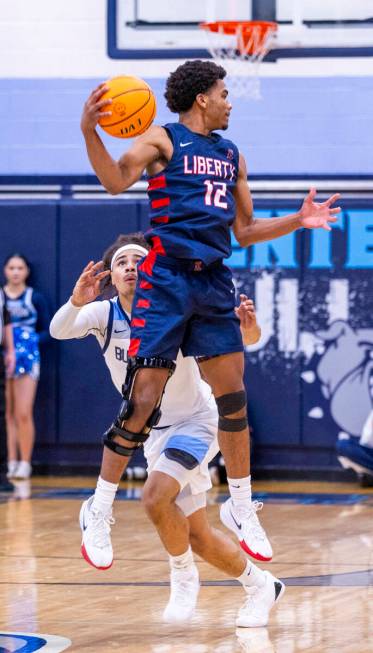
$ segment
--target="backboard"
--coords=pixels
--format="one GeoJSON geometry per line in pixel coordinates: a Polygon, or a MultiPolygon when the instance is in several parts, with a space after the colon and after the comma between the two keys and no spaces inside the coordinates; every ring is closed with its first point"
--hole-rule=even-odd
{"type": "Polygon", "coordinates": [[[166,59],[209,58],[206,35],[199,27],[200,22],[222,20],[275,20],[279,26],[273,50],[266,56],[266,61],[286,57],[338,57],[373,56],[373,0],[355,0],[351,3],[340,0],[186,0],[157,0],[108,0],[108,54],[113,59],[166,59]]]}

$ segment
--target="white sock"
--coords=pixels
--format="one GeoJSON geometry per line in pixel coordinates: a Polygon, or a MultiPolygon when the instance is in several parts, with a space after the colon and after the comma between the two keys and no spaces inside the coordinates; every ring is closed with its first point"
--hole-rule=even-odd
{"type": "Polygon", "coordinates": [[[250,506],[252,500],[251,489],[251,476],[248,477],[236,479],[227,478],[230,493],[234,506],[239,507],[239,506],[246,507],[250,506]]]}
{"type": "Polygon", "coordinates": [[[111,482],[106,481],[99,476],[91,508],[105,514],[111,510],[119,484],[109,483],[111,482]]]}
{"type": "Polygon", "coordinates": [[[173,556],[169,554],[169,560],[171,569],[187,571],[194,567],[194,562],[193,555],[190,545],[186,552],[182,554],[177,556],[173,556]]]}
{"type": "Polygon", "coordinates": [[[263,587],[265,583],[265,576],[263,571],[248,560],[246,567],[243,573],[237,579],[242,585],[246,586],[250,586],[263,587]]]}

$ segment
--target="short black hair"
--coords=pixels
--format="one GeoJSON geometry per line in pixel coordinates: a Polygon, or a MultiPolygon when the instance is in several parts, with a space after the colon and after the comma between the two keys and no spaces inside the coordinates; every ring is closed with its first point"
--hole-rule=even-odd
{"type": "Polygon", "coordinates": [[[164,95],[166,99],[168,108],[175,113],[181,113],[189,110],[192,106],[198,94],[207,92],[219,79],[223,79],[226,75],[225,69],[211,61],[194,60],[192,61],[187,61],[170,74],[166,83],[166,90],[164,95]]]}
{"type": "MultiPolygon", "coordinates": [[[[107,248],[103,254],[102,259],[104,266],[104,270],[111,270],[111,261],[114,254],[120,247],[131,244],[138,245],[148,250],[151,248],[145,239],[142,232],[136,232],[129,234],[120,234],[115,241],[107,248]]],[[[104,279],[101,288],[102,292],[103,291],[111,286],[111,280],[110,275],[104,279]]]]}

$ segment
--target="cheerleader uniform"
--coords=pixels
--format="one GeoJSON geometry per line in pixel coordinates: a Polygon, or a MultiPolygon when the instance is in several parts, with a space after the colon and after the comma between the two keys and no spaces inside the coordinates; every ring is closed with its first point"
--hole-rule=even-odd
{"type": "Polygon", "coordinates": [[[4,289],[6,307],[10,315],[13,331],[14,343],[16,358],[16,366],[12,378],[17,378],[26,374],[38,381],[40,372],[40,357],[39,344],[46,342],[49,338],[49,318],[47,305],[43,296],[32,288],[28,286],[23,293],[15,298],[10,298],[4,289]]]}

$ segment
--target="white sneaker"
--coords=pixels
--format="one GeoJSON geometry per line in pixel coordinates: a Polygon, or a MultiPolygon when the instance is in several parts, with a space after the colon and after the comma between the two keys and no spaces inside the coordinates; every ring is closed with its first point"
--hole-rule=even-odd
{"type": "Polygon", "coordinates": [[[113,563],[113,552],[110,534],[112,526],[115,522],[111,511],[107,514],[91,509],[91,507],[94,497],[92,496],[82,504],[79,517],[79,521],[83,536],[81,548],[81,552],[85,560],[94,567],[98,569],[103,570],[110,568],[113,563]]]}
{"type": "Polygon", "coordinates": [[[236,622],[236,626],[245,628],[262,627],[268,624],[270,610],[276,602],[280,600],[285,590],[285,586],[282,582],[267,571],[265,571],[266,581],[264,587],[252,587],[244,586],[247,597],[244,605],[240,608],[236,622]]]}
{"type": "Polygon", "coordinates": [[[170,623],[180,623],[188,621],[192,616],[196,606],[199,591],[200,587],[199,582],[199,576],[197,568],[194,564],[191,569],[185,570],[171,570],[171,592],[169,601],[163,613],[163,621],[170,623]]]}
{"type": "Polygon", "coordinates": [[[29,499],[31,496],[31,482],[29,479],[19,480],[14,479],[13,481],[14,489],[13,494],[13,498],[18,500],[29,499]]]}
{"type": "Polygon", "coordinates": [[[265,532],[259,522],[256,512],[262,509],[263,502],[254,501],[245,508],[234,506],[231,497],[226,502],[222,504],[220,511],[220,518],[223,524],[229,529],[234,532],[238,539],[243,550],[252,557],[257,560],[264,561],[271,561],[273,554],[272,548],[265,532]]]}
{"type": "Polygon", "coordinates": [[[17,465],[13,475],[13,478],[21,480],[25,480],[30,478],[32,470],[31,464],[27,461],[20,461],[17,465]]]}
{"type": "Polygon", "coordinates": [[[6,477],[9,479],[11,479],[15,477],[15,475],[18,465],[18,461],[16,460],[12,460],[7,463],[7,472],[6,477]]]}

